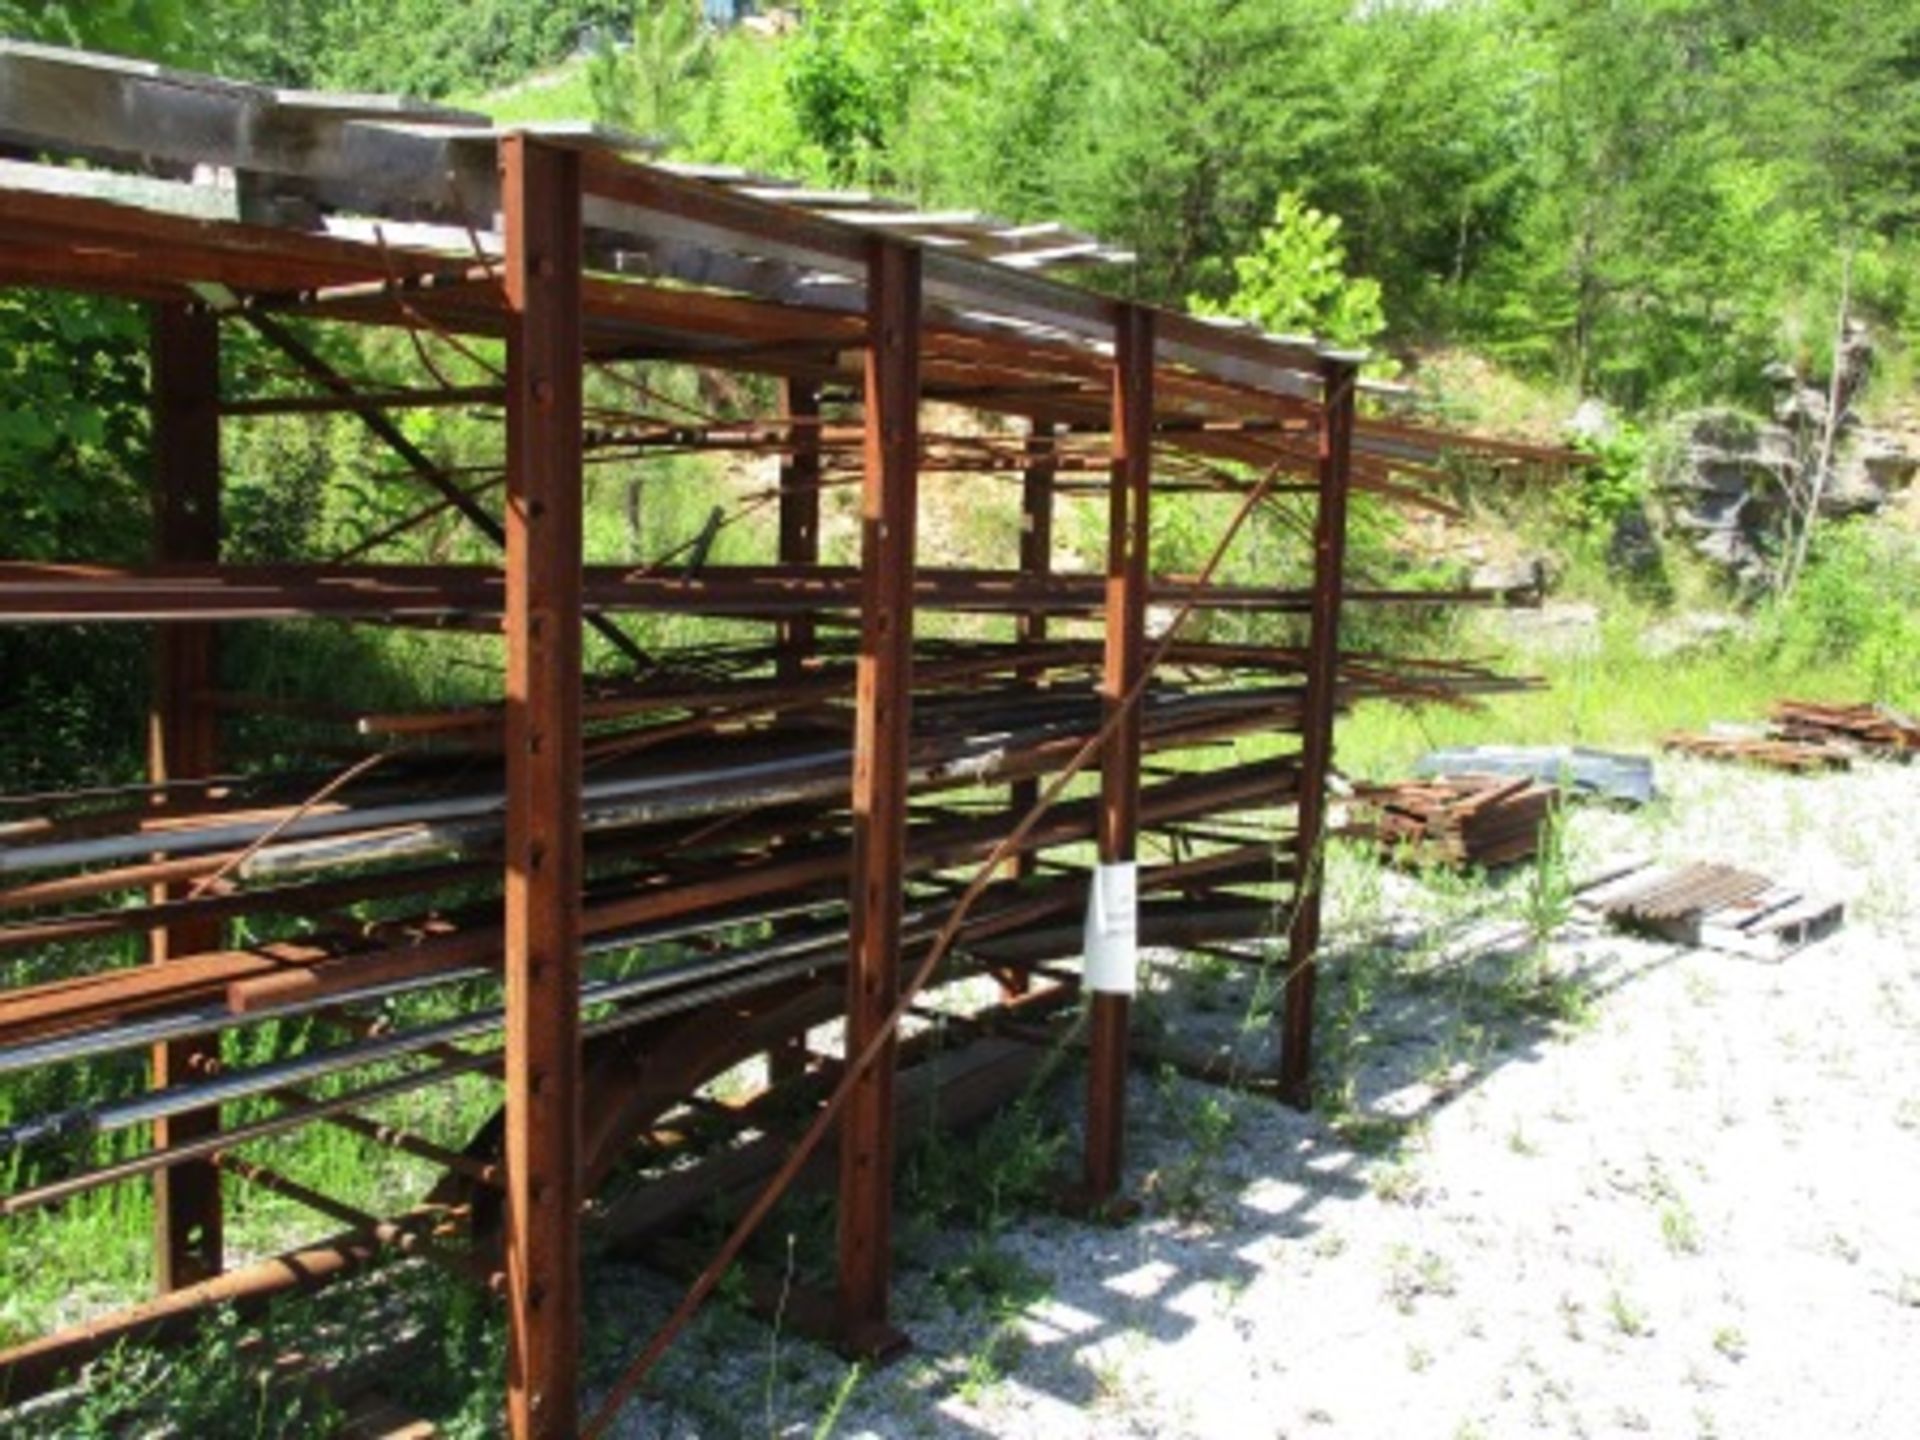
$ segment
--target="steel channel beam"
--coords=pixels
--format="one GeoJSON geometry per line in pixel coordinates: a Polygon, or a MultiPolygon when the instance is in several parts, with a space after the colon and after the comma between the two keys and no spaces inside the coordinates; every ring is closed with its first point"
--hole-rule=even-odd
{"type": "MultiPolygon", "coordinates": [[[[851,960],[847,989],[847,1054],[860,1053],[882,1029],[898,995],[906,849],[917,496],[921,258],[916,248],[874,239],[868,258],[869,345],[866,353],[861,567],[862,621],[856,685],[852,810],[851,960]]],[[[894,1350],[899,1341],[888,1325],[891,1258],[895,1042],[889,1039],[848,1099],[841,1127],[838,1226],[838,1324],[849,1351],[872,1356],[894,1350]]]]}
{"type": "Polygon", "coordinates": [[[505,1246],[509,1324],[508,1422],[516,1440],[562,1440],[577,1433],[581,1287],[579,1246],[581,889],[582,477],[581,187],[578,154],[514,134],[499,142],[506,244],[507,386],[506,640],[507,644],[505,905],[507,1186],[505,1246]]]}
{"type": "MultiPolygon", "coordinates": [[[[154,306],[151,322],[151,404],[156,559],[162,562],[213,563],[220,558],[219,324],[209,313],[181,305],[154,306]]],[[[156,632],[148,744],[148,778],[160,785],[218,775],[219,714],[204,698],[218,686],[215,627],[206,623],[163,627],[156,632]]],[[[154,1178],[155,1280],[162,1294],[210,1280],[223,1269],[222,1177],[210,1162],[199,1160],[158,1171],[154,1178]]],[[[222,948],[224,926],[218,918],[188,915],[148,932],[148,956],[154,964],[222,948]]],[[[151,1084],[158,1090],[208,1074],[217,1061],[218,1045],[204,1036],[157,1043],[151,1053],[151,1084]]],[[[219,1130],[218,1106],[170,1117],[154,1126],[156,1148],[193,1140],[219,1130]]],[[[162,905],[185,900],[190,892],[182,881],[157,884],[151,898],[162,905]]]]}
{"type": "MultiPolygon", "coordinates": [[[[1139,682],[1144,664],[1155,331],[1153,312],[1128,305],[1116,324],[1112,388],[1113,420],[1105,615],[1105,670],[1100,691],[1109,718],[1139,682]]],[[[1118,1195],[1124,1162],[1125,1097],[1130,999],[1126,995],[1096,991],[1091,998],[1088,1111],[1084,1161],[1085,1200],[1102,1205],[1118,1195]]],[[[1102,753],[1097,843],[1101,863],[1132,862],[1136,857],[1140,809],[1141,706],[1133,705],[1121,715],[1102,753]]]]}
{"type": "Polygon", "coordinates": [[[1279,1091],[1288,1103],[1304,1109],[1312,1104],[1311,1066],[1317,952],[1321,929],[1327,782],[1333,755],[1333,729],[1339,689],[1339,632],[1358,369],[1351,360],[1331,358],[1323,364],[1323,396],[1318,444],[1320,489],[1314,535],[1314,567],[1296,831],[1294,904],[1291,918],[1280,1036],[1279,1091]]]}

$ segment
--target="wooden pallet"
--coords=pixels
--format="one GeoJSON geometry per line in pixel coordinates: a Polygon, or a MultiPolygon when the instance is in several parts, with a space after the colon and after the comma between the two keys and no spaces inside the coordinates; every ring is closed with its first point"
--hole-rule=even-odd
{"type": "Polygon", "coordinates": [[[1676,867],[1641,866],[1583,894],[1580,903],[1620,928],[1682,944],[1765,960],[1782,960],[1834,932],[1845,918],[1842,902],[1816,897],[1753,872],[1708,863],[1676,867]]]}

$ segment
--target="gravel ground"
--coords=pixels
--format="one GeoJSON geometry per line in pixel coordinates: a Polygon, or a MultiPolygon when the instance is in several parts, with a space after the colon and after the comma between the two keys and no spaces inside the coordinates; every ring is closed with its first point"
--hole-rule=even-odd
{"type": "MultiPolygon", "coordinates": [[[[716,1308],[663,1375],[662,1400],[629,1415],[629,1433],[992,1436],[1904,1436],[1920,1428],[1920,1038],[1920,765],[1805,779],[1663,760],[1665,799],[1638,816],[1582,807],[1569,820],[1570,871],[1578,877],[1620,853],[1740,863],[1848,902],[1841,932],[1778,964],[1563,928],[1541,955],[1516,925],[1527,883],[1434,889],[1347,858],[1334,872],[1341,913],[1321,994],[1326,1104],[1306,1117],[1254,1096],[1163,1075],[1134,1077],[1130,1171],[1146,1211],[1128,1227],[1104,1230],[1022,1208],[991,1235],[907,1224],[897,1317],[917,1343],[904,1362],[855,1380],[828,1354],[716,1308]]],[[[1143,1009],[1142,1031],[1231,1043],[1259,998],[1230,966],[1184,966],[1143,1009]]],[[[1079,1088],[1063,1081],[1049,1103],[1070,1118],[1079,1088]]]]}

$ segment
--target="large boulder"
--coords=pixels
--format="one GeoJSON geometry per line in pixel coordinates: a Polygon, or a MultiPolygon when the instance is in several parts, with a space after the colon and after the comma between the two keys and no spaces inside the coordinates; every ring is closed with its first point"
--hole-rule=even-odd
{"type": "Polygon", "coordinates": [[[1745,581],[1762,580],[1785,514],[1787,498],[1801,467],[1795,436],[1787,427],[1730,410],[1720,409],[1692,413],[1677,420],[1669,460],[1656,480],[1669,527],[1687,541],[1696,552],[1745,581]]]}
{"type": "Polygon", "coordinates": [[[1908,449],[1892,434],[1869,428],[1860,428],[1851,433],[1840,449],[1827,493],[1823,496],[1822,511],[1843,514],[1872,513],[1882,508],[1894,494],[1910,488],[1920,467],[1920,456],[1908,449]]]}

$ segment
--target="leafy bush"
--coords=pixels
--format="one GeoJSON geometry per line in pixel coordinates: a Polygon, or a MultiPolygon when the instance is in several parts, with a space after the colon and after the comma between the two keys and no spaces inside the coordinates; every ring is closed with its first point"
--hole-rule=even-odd
{"type": "Polygon", "coordinates": [[[1272,222],[1261,230],[1256,249],[1232,262],[1237,285],[1224,304],[1202,296],[1190,297],[1189,304],[1197,313],[1226,315],[1250,319],[1272,332],[1316,334],[1343,345],[1360,347],[1370,344],[1386,327],[1378,281],[1347,274],[1347,251],[1341,240],[1342,218],[1322,213],[1296,192],[1284,192],[1276,202],[1272,222]]]}
{"type": "Polygon", "coordinates": [[[1867,697],[1906,706],[1920,703],[1920,541],[1858,520],[1831,525],[1816,534],[1811,560],[1790,597],[1774,606],[1764,618],[1764,639],[1775,658],[1789,666],[1814,666],[1844,661],[1867,689],[1867,697]]]}

